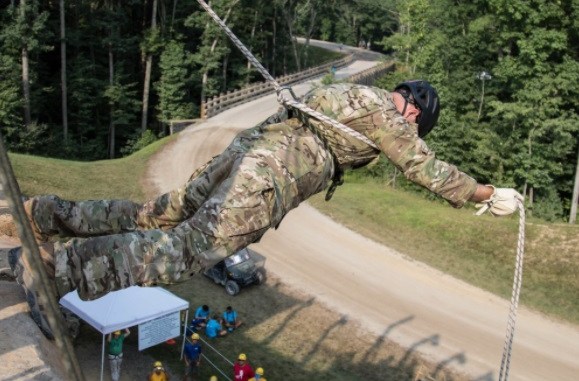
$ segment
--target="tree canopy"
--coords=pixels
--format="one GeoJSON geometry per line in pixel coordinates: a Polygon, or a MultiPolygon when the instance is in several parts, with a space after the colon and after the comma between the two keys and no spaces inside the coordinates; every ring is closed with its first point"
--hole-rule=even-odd
{"type": "Polygon", "coordinates": [[[549,219],[558,220],[564,216],[570,205],[579,141],[578,90],[579,69],[578,56],[578,28],[579,4],[575,1],[521,0],[491,0],[467,2],[444,0],[409,0],[392,2],[397,16],[398,30],[380,41],[384,47],[392,50],[399,64],[399,73],[383,80],[382,85],[390,89],[401,76],[427,79],[438,89],[442,106],[439,126],[427,140],[442,158],[454,163],[481,182],[488,182],[516,188],[526,195],[530,211],[549,219]]]}

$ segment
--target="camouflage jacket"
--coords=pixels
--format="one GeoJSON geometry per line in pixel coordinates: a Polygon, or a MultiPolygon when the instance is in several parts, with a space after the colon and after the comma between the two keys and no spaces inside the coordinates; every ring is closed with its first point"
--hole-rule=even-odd
{"type": "Polygon", "coordinates": [[[357,139],[333,127],[320,122],[308,115],[297,114],[298,118],[312,129],[325,142],[328,149],[333,153],[341,168],[354,168],[366,165],[378,157],[381,151],[410,180],[424,187],[446,199],[455,207],[461,207],[472,196],[476,189],[477,182],[451,164],[436,159],[435,153],[428,148],[423,140],[418,137],[416,125],[406,121],[396,109],[390,93],[382,89],[353,84],[335,84],[311,90],[304,98],[304,103],[316,110],[367,136],[379,147],[380,151],[357,139]]]}

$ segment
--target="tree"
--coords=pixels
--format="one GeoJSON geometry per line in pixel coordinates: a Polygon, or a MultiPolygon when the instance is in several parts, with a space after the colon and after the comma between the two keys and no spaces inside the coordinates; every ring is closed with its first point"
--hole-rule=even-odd
{"type": "Polygon", "coordinates": [[[16,134],[23,122],[21,114],[22,106],[22,99],[19,84],[19,79],[20,75],[18,62],[13,55],[7,54],[6,50],[0,48],[0,78],[3,78],[0,82],[0,125],[7,139],[16,134]]]}
{"type": "Polygon", "coordinates": [[[117,71],[114,75],[112,83],[106,90],[104,94],[109,104],[111,116],[110,124],[112,131],[110,138],[111,145],[109,148],[109,154],[113,158],[115,153],[114,149],[115,137],[114,133],[117,127],[130,127],[137,119],[137,113],[141,103],[137,101],[137,82],[127,83],[126,77],[121,71],[117,71]]]}
{"type": "Polygon", "coordinates": [[[192,57],[185,49],[185,44],[175,40],[171,40],[166,45],[161,55],[159,64],[161,71],[160,80],[155,83],[156,90],[159,95],[159,102],[157,108],[160,120],[165,123],[169,123],[173,119],[188,119],[193,117],[197,112],[192,101],[190,92],[191,84],[191,76],[190,69],[192,65],[192,57]]]}
{"type": "Polygon", "coordinates": [[[68,119],[67,96],[67,88],[66,55],[66,45],[65,22],[65,11],[64,0],[59,0],[60,16],[60,27],[61,49],[61,81],[62,103],[62,113],[63,135],[65,141],[68,140],[68,119]]]}
{"type": "Polygon", "coordinates": [[[569,224],[574,224],[576,220],[577,214],[577,209],[579,202],[579,148],[577,154],[577,163],[575,169],[575,175],[573,191],[571,200],[571,204],[569,220],[569,224]]]}
{"type": "Polygon", "coordinates": [[[141,131],[146,131],[147,126],[149,103],[149,94],[151,77],[153,54],[160,47],[159,34],[156,23],[157,13],[157,0],[153,0],[151,22],[151,29],[145,44],[144,50],[147,56],[146,61],[143,96],[142,107],[141,131]]]}
{"type": "MultiPolygon", "coordinates": [[[[397,78],[425,78],[434,84],[441,97],[442,108],[439,123],[443,128],[436,129],[428,138],[430,146],[439,152],[441,158],[448,158],[481,181],[516,187],[526,194],[530,211],[562,211],[563,200],[571,197],[573,167],[569,164],[575,162],[578,129],[577,116],[579,95],[576,91],[579,72],[577,60],[577,7],[572,7],[569,2],[499,0],[471,2],[456,2],[448,0],[411,0],[396,2],[391,14],[398,16],[398,32],[382,41],[386,49],[394,49],[400,72],[397,78]],[[477,108],[480,108],[480,82],[475,76],[484,70],[492,74],[492,80],[485,82],[485,112],[478,117],[477,108]]],[[[557,212],[547,218],[563,218],[562,212],[557,212]]]]}
{"type": "MultiPolygon", "coordinates": [[[[217,25],[205,13],[192,15],[187,21],[187,25],[193,26],[203,20],[205,25],[201,39],[202,44],[198,51],[193,56],[194,60],[200,67],[200,71],[202,79],[201,86],[201,103],[205,102],[207,96],[216,94],[218,88],[216,79],[210,78],[209,73],[218,68],[223,57],[228,53],[229,49],[225,43],[222,47],[217,45],[224,37],[223,33],[217,25]]],[[[228,0],[219,5],[225,9],[225,15],[220,18],[226,23],[234,8],[240,0],[228,0]]]]}
{"type": "Polygon", "coordinates": [[[282,12],[286,27],[289,34],[289,38],[291,42],[293,54],[297,71],[301,71],[301,63],[298,48],[297,38],[295,34],[295,26],[297,18],[297,10],[298,0],[280,0],[279,2],[282,12]]]}
{"type": "Polygon", "coordinates": [[[21,0],[18,8],[12,5],[8,7],[7,11],[10,24],[5,27],[2,32],[5,45],[10,49],[18,49],[20,53],[22,98],[22,102],[25,126],[30,126],[32,119],[31,92],[30,85],[32,73],[30,71],[30,55],[39,51],[51,49],[43,43],[43,39],[48,38],[51,34],[45,29],[48,12],[39,12],[38,4],[36,0],[32,0],[30,4],[28,0],[21,0]]]}

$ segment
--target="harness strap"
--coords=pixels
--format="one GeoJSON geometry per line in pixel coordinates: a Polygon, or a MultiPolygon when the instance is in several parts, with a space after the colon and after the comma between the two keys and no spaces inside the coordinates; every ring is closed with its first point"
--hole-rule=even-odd
{"type": "MultiPolygon", "coordinates": [[[[324,147],[330,154],[333,160],[334,168],[334,172],[332,178],[331,177],[332,182],[326,193],[325,201],[330,201],[337,187],[343,185],[344,181],[343,179],[344,171],[340,165],[337,155],[334,152],[331,146],[320,132],[305,121],[305,115],[298,110],[294,109],[288,109],[288,117],[296,117],[302,121],[306,127],[320,139],[324,147]]],[[[291,93],[293,94],[293,90],[291,93]]]]}

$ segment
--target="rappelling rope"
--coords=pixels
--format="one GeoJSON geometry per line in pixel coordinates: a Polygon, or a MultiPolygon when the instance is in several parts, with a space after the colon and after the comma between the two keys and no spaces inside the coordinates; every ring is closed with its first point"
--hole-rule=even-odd
{"type": "MultiPolygon", "coordinates": [[[[297,101],[295,95],[290,87],[282,87],[270,74],[226,25],[204,0],[197,0],[199,3],[223,30],[231,40],[268,82],[272,84],[277,94],[278,102],[286,107],[297,109],[348,134],[353,137],[364,142],[377,150],[378,148],[375,143],[365,136],[358,132],[332,119],[327,116],[312,109],[302,103],[297,101]],[[287,90],[294,99],[288,99],[282,94],[283,90],[287,90]]],[[[516,320],[517,311],[522,280],[524,249],[524,237],[525,213],[523,204],[517,200],[520,215],[519,224],[519,230],[515,271],[510,309],[507,324],[507,329],[499,377],[499,381],[507,381],[509,371],[516,320]]]]}
{"type": "Polygon", "coordinates": [[[520,293],[522,282],[524,251],[525,229],[525,212],[523,203],[519,200],[517,200],[519,211],[519,228],[516,259],[515,264],[515,269],[512,293],[506,334],[499,376],[499,381],[504,381],[508,380],[510,361],[512,350],[512,346],[515,330],[516,319],[520,293]]]}
{"type": "Polygon", "coordinates": [[[244,45],[218,16],[204,0],[198,0],[199,3],[223,30],[231,40],[268,82],[272,84],[277,94],[277,98],[278,102],[288,108],[294,108],[317,119],[322,122],[329,124],[343,132],[367,144],[376,149],[379,149],[375,143],[367,137],[345,125],[338,122],[327,116],[312,109],[306,105],[296,100],[291,88],[286,86],[282,87],[270,74],[244,45]],[[289,92],[293,99],[286,98],[283,94],[284,89],[289,92]]]}

